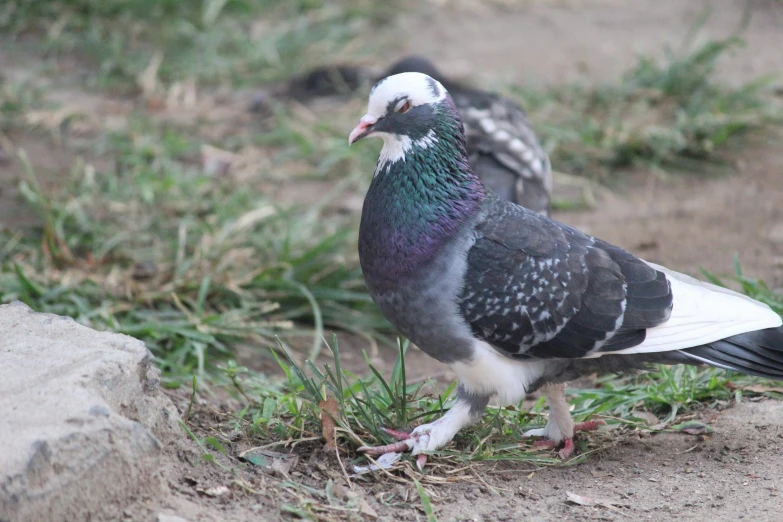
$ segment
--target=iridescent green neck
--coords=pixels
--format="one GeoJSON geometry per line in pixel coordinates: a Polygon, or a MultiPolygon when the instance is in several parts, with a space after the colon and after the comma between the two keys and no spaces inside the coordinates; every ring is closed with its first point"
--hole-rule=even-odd
{"type": "Polygon", "coordinates": [[[479,179],[470,168],[467,157],[461,121],[449,98],[438,106],[433,125],[427,133],[409,138],[404,156],[394,161],[381,158],[364,204],[359,243],[362,266],[368,280],[382,280],[391,283],[415,274],[418,269],[429,262],[478,212],[486,192],[479,179]]]}

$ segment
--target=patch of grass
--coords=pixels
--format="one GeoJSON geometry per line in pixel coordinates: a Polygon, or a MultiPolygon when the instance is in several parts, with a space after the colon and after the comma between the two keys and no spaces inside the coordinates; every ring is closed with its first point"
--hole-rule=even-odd
{"type": "Polygon", "coordinates": [[[766,77],[735,87],[720,83],[716,78],[716,67],[721,58],[743,45],[739,37],[733,36],[723,40],[709,41],[697,47],[677,52],[668,49],[663,63],[649,56],[642,56],[635,67],[626,72],[617,84],[581,85],[565,85],[543,91],[517,88],[511,89],[523,100],[540,135],[551,155],[554,167],[558,170],[606,181],[619,171],[636,167],[661,171],[700,172],[725,164],[726,152],[736,139],[783,125],[783,108],[774,104],[768,88],[773,77],[766,77]]]}
{"type": "MultiPolygon", "coordinates": [[[[240,384],[235,371],[231,379],[246,405],[231,424],[230,430],[243,429],[248,436],[263,440],[320,437],[323,401],[332,396],[338,401],[337,432],[338,446],[348,449],[367,444],[386,444],[393,441],[380,427],[407,428],[435,420],[447,410],[453,398],[457,383],[453,383],[441,394],[428,393],[428,383],[410,385],[405,378],[405,354],[408,344],[400,342],[398,357],[387,378],[367,360],[367,377],[360,377],[342,368],[337,338],[333,336],[330,346],[333,361],[319,369],[309,361],[304,366],[289,360],[277,359],[287,379],[287,388],[271,393],[263,386],[248,392],[248,386],[240,384]]],[[[679,365],[670,367],[656,364],[650,371],[625,375],[610,375],[599,378],[595,388],[567,390],[575,421],[602,417],[610,425],[652,431],[680,428],[674,424],[679,415],[698,409],[723,407],[730,401],[741,401],[744,394],[783,399],[780,388],[765,389],[764,380],[715,368],[679,365]],[[651,413],[658,422],[649,421],[651,413]]],[[[456,437],[454,448],[435,452],[442,457],[437,462],[459,467],[474,461],[523,461],[540,467],[558,462],[550,455],[520,442],[523,431],[544,425],[543,412],[546,403],[543,398],[530,408],[521,406],[500,408],[489,406],[481,422],[460,432],[456,437]]],[[[782,313],[783,296],[771,293],[762,282],[743,280],[745,292],[769,303],[782,313]]],[[[582,451],[590,454],[590,449],[583,445],[582,451]]]]}
{"type": "MultiPolygon", "coordinates": [[[[738,254],[734,259],[734,268],[735,274],[727,280],[738,286],[740,291],[749,296],[769,306],[780,315],[783,315],[783,294],[778,293],[770,289],[765,282],[759,279],[745,276],[741,264],[738,254]]],[[[702,269],[703,276],[710,282],[717,285],[726,287],[725,281],[714,274],[702,269]]]]}
{"type": "Polygon", "coordinates": [[[235,85],[280,80],[304,67],[316,64],[326,57],[339,54],[363,31],[373,24],[387,20],[394,9],[394,2],[379,3],[368,0],[346,0],[335,2],[316,0],[131,0],[66,0],[42,2],[37,0],[9,0],[0,11],[0,28],[22,37],[32,34],[44,41],[49,53],[78,53],[94,61],[96,74],[91,75],[92,82],[99,85],[115,82],[134,84],[143,72],[160,57],[158,73],[163,82],[190,80],[215,84],[229,82],[235,85]]]}
{"type": "MultiPolygon", "coordinates": [[[[0,100],[0,130],[36,128],[50,132],[54,143],[82,156],[57,172],[37,172],[37,158],[25,158],[26,176],[20,187],[25,202],[40,214],[41,230],[0,230],[0,301],[20,299],[39,311],[68,315],[91,327],[122,332],[146,341],[172,385],[224,361],[240,343],[265,349],[277,341],[312,337],[309,356],[318,354],[324,329],[334,328],[377,339],[391,330],[365,292],[356,252],[357,217],[329,206],[366,184],[376,159],[372,150],[346,148],[345,133],[351,126],[340,117],[318,122],[311,113],[270,103],[270,113],[256,119],[246,112],[250,99],[239,102],[204,87],[276,80],[343,48],[395,7],[361,0],[284,2],[279,0],[138,1],[63,0],[50,2],[12,0],[0,9],[0,27],[10,31],[22,46],[37,39],[46,42],[49,53],[95,59],[97,66],[80,71],[100,84],[117,81],[149,89],[145,103],[102,112],[102,98],[86,104],[80,91],[72,105],[70,93],[59,93],[60,106],[53,108],[45,96],[26,85],[3,84],[0,100]],[[273,200],[276,188],[300,180],[332,181],[332,185],[299,206],[273,200]],[[155,55],[163,58],[154,68],[149,65],[155,55]],[[35,107],[35,124],[29,116],[35,107]]],[[[14,156],[15,150],[3,140],[3,153],[14,156]]],[[[74,78],[59,78],[71,90],[74,78]]]]}
{"type": "Polygon", "coordinates": [[[20,124],[19,120],[25,113],[28,110],[40,101],[40,92],[33,86],[25,84],[14,84],[5,82],[0,76],[0,133],[7,132],[15,128],[18,128],[20,124]]]}
{"type": "Polygon", "coordinates": [[[250,169],[246,178],[205,171],[199,151],[200,138],[172,125],[139,115],[132,117],[127,130],[105,134],[100,147],[114,162],[78,163],[58,181],[58,187],[43,188],[27,158],[27,177],[20,187],[27,204],[39,211],[42,229],[24,232],[0,231],[0,302],[21,299],[36,310],[70,316],[91,327],[127,333],[145,341],[169,376],[183,378],[210,365],[212,355],[228,356],[241,341],[261,347],[274,345],[275,337],[312,336],[311,356],[317,353],[324,328],[335,328],[373,337],[390,330],[366,293],[356,255],[356,216],[336,213],[325,206],[367,176],[374,161],[363,151],[334,146],[337,139],[343,144],[342,129],[320,124],[320,140],[301,133],[313,131],[284,111],[279,114],[275,133],[260,133],[251,126],[240,133],[229,133],[235,149],[252,149],[256,140],[267,141],[267,161],[250,169]],[[279,164],[326,180],[341,175],[341,181],[309,207],[279,206],[264,193],[275,185],[262,181],[255,169],[277,169],[279,164]]]}
{"type": "MultiPolygon", "coordinates": [[[[329,344],[333,362],[320,368],[308,361],[303,366],[290,359],[278,358],[278,362],[286,377],[286,388],[273,393],[245,369],[241,389],[236,387],[236,399],[252,400],[238,414],[229,426],[231,430],[243,429],[247,435],[261,440],[318,437],[321,432],[321,403],[330,396],[338,400],[337,432],[338,446],[355,446],[393,442],[380,428],[386,427],[405,428],[432,421],[443,415],[450,405],[457,383],[452,383],[443,393],[437,395],[427,392],[429,383],[410,384],[406,381],[404,355],[409,344],[400,342],[398,346],[399,354],[387,378],[367,360],[368,376],[359,376],[341,367],[338,339],[334,336],[329,344]]],[[[553,463],[553,459],[518,444],[519,436],[526,427],[538,421],[538,416],[515,409],[491,409],[488,415],[490,420],[458,434],[458,443],[463,451],[442,451],[454,462],[481,460],[519,460],[543,465],[553,463]]]]}

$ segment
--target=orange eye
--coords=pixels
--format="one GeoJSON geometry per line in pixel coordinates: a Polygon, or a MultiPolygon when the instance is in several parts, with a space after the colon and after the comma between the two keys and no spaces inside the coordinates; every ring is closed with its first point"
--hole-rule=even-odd
{"type": "Polygon", "coordinates": [[[406,100],[403,102],[397,107],[396,112],[400,113],[401,114],[407,112],[411,107],[410,101],[406,100]]]}

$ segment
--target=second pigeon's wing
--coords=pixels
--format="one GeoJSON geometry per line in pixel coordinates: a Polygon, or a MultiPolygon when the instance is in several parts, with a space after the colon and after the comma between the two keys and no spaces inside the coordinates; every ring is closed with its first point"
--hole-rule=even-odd
{"type": "Polygon", "coordinates": [[[457,90],[451,94],[462,115],[471,165],[479,176],[494,190],[511,201],[548,216],[550,208],[549,202],[552,189],[552,177],[549,158],[541,146],[523,109],[518,104],[494,94],[469,90],[457,90]]]}
{"type": "Polygon", "coordinates": [[[673,299],[670,283],[664,274],[623,250],[518,206],[494,199],[489,206],[489,214],[476,228],[476,241],[467,254],[468,269],[459,303],[461,312],[476,336],[515,358],[578,358],[630,348],[644,342],[646,330],[664,323],[670,316],[673,299]]]}

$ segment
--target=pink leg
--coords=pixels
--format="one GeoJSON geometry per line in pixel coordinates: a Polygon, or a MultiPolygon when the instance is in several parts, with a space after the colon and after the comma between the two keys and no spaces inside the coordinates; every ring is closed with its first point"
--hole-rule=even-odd
{"type": "Polygon", "coordinates": [[[593,431],[606,422],[600,420],[588,421],[575,424],[571,418],[568,403],[565,398],[565,383],[551,383],[544,385],[541,389],[546,399],[550,409],[546,427],[526,431],[522,436],[527,437],[538,437],[539,441],[535,442],[533,447],[545,447],[554,449],[563,444],[558,454],[560,458],[565,459],[572,455],[575,449],[573,435],[580,431],[593,431]]]}
{"type": "MultiPolygon", "coordinates": [[[[594,420],[574,424],[574,433],[580,432],[595,431],[602,425],[607,424],[602,420],[594,420]]],[[[573,438],[566,438],[562,440],[562,447],[558,452],[558,457],[564,460],[570,457],[573,453],[575,449],[573,438]]],[[[556,449],[559,445],[550,439],[540,439],[533,442],[533,447],[538,448],[556,449]]]]}
{"type": "Polygon", "coordinates": [[[563,440],[563,448],[559,450],[557,454],[560,459],[564,460],[570,457],[573,453],[575,448],[573,438],[568,438],[563,440]]]}
{"type": "Polygon", "coordinates": [[[375,456],[393,452],[410,451],[417,456],[416,462],[419,469],[423,468],[427,461],[426,453],[442,448],[449,444],[459,430],[477,420],[478,416],[473,410],[475,399],[466,400],[459,398],[444,416],[429,423],[419,425],[409,433],[397,430],[386,429],[385,432],[399,441],[392,444],[378,447],[363,446],[358,450],[375,456]]]}
{"type": "MultiPolygon", "coordinates": [[[[371,456],[378,456],[389,453],[397,453],[407,451],[411,449],[411,440],[418,438],[407,432],[385,428],[380,428],[386,433],[399,441],[398,442],[382,446],[365,446],[359,447],[357,451],[363,452],[371,456]]],[[[427,461],[427,454],[419,454],[416,461],[419,471],[422,471],[427,461]]]]}
{"type": "Polygon", "coordinates": [[[401,441],[410,438],[410,432],[388,429],[390,428],[381,428],[381,430],[396,439],[401,441]]]}

